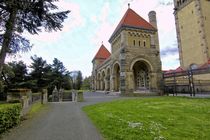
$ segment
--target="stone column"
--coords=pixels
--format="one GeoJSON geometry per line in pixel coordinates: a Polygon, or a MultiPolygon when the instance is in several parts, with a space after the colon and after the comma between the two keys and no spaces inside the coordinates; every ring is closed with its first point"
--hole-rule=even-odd
{"type": "Polygon", "coordinates": [[[110,77],[110,91],[114,91],[115,76],[113,75],[111,76],[110,77]]]}
{"type": "Polygon", "coordinates": [[[127,80],[129,92],[131,92],[132,93],[135,89],[134,76],[134,75],[133,71],[129,71],[128,73],[127,71],[127,80]]]}
{"type": "Polygon", "coordinates": [[[108,91],[108,79],[107,78],[109,77],[105,77],[104,82],[105,80],[105,91],[108,91]]]}
{"type": "Polygon", "coordinates": [[[100,90],[104,89],[103,88],[103,82],[101,78],[100,83],[100,90]]]}
{"type": "Polygon", "coordinates": [[[121,33],[121,41],[120,56],[119,58],[120,62],[120,90],[121,94],[126,94],[126,75],[125,71],[126,73],[125,68],[126,64],[125,47],[127,43],[126,37],[126,33],[127,32],[123,31],[121,33]]]}

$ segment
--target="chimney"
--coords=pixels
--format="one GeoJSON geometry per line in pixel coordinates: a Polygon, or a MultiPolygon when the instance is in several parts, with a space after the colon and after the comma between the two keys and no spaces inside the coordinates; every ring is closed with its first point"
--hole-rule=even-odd
{"type": "Polygon", "coordinates": [[[156,16],[156,12],[154,11],[150,11],[148,15],[149,17],[149,21],[152,26],[153,24],[153,28],[154,26],[157,30],[157,23],[156,16]]]}

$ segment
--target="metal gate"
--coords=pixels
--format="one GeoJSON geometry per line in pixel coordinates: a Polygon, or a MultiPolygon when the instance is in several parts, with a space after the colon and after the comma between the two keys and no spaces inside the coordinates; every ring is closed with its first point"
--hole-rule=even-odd
{"type": "Polygon", "coordinates": [[[171,94],[175,95],[182,94],[190,94],[190,96],[201,95],[210,95],[210,68],[202,68],[198,69],[193,69],[177,71],[164,72],[163,74],[164,86],[164,93],[167,94],[171,94]]]}

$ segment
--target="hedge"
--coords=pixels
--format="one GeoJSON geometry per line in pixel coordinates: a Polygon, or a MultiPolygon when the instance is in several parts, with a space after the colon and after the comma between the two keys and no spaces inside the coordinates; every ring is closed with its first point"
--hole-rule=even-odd
{"type": "Polygon", "coordinates": [[[20,122],[21,104],[20,103],[17,103],[13,104],[0,104],[0,134],[7,130],[7,129],[11,128],[16,125],[20,122]]]}

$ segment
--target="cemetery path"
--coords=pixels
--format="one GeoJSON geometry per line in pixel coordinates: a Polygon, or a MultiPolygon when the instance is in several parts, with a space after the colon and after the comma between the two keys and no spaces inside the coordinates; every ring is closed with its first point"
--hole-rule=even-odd
{"type": "Polygon", "coordinates": [[[37,115],[33,118],[25,121],[19,126],[15,128],[9,133],[3,136],[3,140],[99,140],[103,139],[98,131],[88,118],[81,108],[86,105],[93,104],[100,102],[108,101],[119,98],[116,96],[110,96],[103,93],[85,93],[84,95],[85,101],[80,103],[74,102],[65,102],[49,103],[49,108],[43,111],[37,115]]]}

